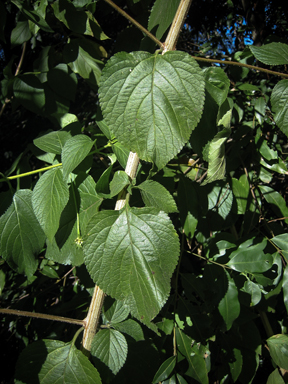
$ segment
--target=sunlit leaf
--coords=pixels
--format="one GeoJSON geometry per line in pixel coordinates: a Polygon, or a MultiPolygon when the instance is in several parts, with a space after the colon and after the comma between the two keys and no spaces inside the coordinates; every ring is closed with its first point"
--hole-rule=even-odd
{"type": "Polygon", "coordinates": [[[91,354],[99,359],[110,368],[113,373],[115,374],[121,369],[125,362],[127,357],[128,348],[127,343],[125,338],[119,331],[112,329],[105,329],[97,332],[93,339],[91,347],[91,354]]]}
{"type": "Polygon", "coordinates": [[[151,10],[151,11],[148,23],[148,30],[151,31],[153,30],[153,34],[159,39],[161,39],[163,35],[168,28],[172,22],[178,7],[180,0],[156,0],[151,10]]]}
{"type": "Polygon", "coordinates": [[[102,72],[99,90],[100,101],[104,118],[109,127],[119,142],[132,151],[137,153],[140,158],[155,163],[158,168],[163,168],[170,159],[178,153],[188,139],[201,117],[204,99],[204,81],[197,63],[187,54],[183,52],[170,51],[162,55],[143,52],[136,52],[128,53],[122,52],[115,55],[109,60],[102,72]]]}
{"type": "Polygon", "coordinates": [[[288,45],[278,42],[274,42],[269,44],[263,45],[259,47],[255,45],[250,45],[249,47],[256,59],[268,65],[281,65],[288,64],[288,45]]]}
{"type": "Polygon", "coordinates": [[[65,143],[71,136],[68,132],[64,131],[54,131],[37,138],[32,142],[37,146],[37,147],[46,152],[56,154],[61,154],[63,147],[65,143]]]}
{"type": "Polygon", "coordinates": [[[286,370],[288,370],[288,336],[283,334],[277,334],[279,335],[274,335],[268,339],[267,338],[267,342],[269,349],[270,354],[275,363],[280,367],[286,370]]]}
{"type": "Polygon", "coordinates": [[[168,213],[177,212],[177,207],[175,202],[173,198],[166,188],[159,183],[155,181],[151,180],[147,180],[137,186],[138,189],[140,189],[141,195],[146,206],[154,207],[158,209],[168,213]]]}
{"type": "Polygon", "coordinates": [[[102,211],[93,217],[88,226],[87,231],[90,235],[84,245],[85,263],[92,278],[107,294],[119,300],[123,300],[129,307],[132,314],[147,325],[155,317],[166,301],[170,291],[170,280],[176,265],[179,253],[179,242],[178,237],[167,215],[152,208],[130,208],[126,206],[120,211],[102,211]]]}

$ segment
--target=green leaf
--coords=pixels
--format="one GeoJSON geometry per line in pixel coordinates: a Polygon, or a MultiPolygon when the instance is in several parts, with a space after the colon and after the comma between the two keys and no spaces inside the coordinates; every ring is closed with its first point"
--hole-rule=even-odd
{"type": "Polygon", "coordinates": [[[36,216],[48,239],[51,241],[58,230],[60,218],[62,212],[68,201],[69,197],[68,186],[63,179],[62,170],[58,168],[54,168],[44,173],[37,182],[33,191],[32,200],[32,205],[36,216]]]}
{"type": "Polygon", "coordinates": [[[14,95],[18,102],[26,108],[31,111],[37,114],[43,114],[45,105],[45,95],[43,86],[39,79],[36,76],[28,74],[29,75],[25,75],[17,76],[13,83],[13,87],[14,95]]]}
{"type": "Polygon", "coordinates": [[[277,334],[279,335],[274,335],[268,339],[267,338],[267,342],[269,349],[270,354],[275,363],[276,364],[281,368],[288,370],[288,336],[283,334],[277,334]]]}
{"type": "Polygon", "coordinates": [[[286,264],[286,266],[283,273],[282,287],[283,293],[283,299],[286,309],[287,315],[288,313],[288,267],[286,264]]]}
{"type": "Polygon", "coordinates": [[[185,52],[170,51],[162,55],[145,53],[147,52],[118,53],[109,60],[102,72],[99,90],[99,94],[102,111],[106,122],[118,141],[130,150],[137,153],[141,159],[155,163],[158,168],[163,168],[170,159],[179,152],[200,120],[204,101],[204,81],[197,63],[185,52]]]}
{"type": "Polygon", "coordinates": [[[102,174],[97,182],[96,187],[96,191],[98,195],[104,198],[110,198],[110,190],[109,185],[110,187],[110,175],[113,167],[112,163],[102,174]]]}
{"type": "Polygon", "coordinates": [[[53,91],[61,97],[65,98],[69,100],[74,101],[76,92],[77,84],[77,78],[75,73],[71,72],[70,68],[65,63],[60,63],[53,68],[49,70],[47,76],[48,84],[53,91]]]}
{"type": "Polygon", "coordinates": [[[123,171],[117,171],[114,175],[112,180],[109,185],[110,187],[110,197],[116,196],[120,192],[127,186],[130,184],[130,180],[128,175],[123,171]]]}
{"type": "MultiPolygon", "coordinates": [[[[45,20],[44,16],[45,14],[45,9],[43,14],[41,7],[37,8],[39,9],[33,10],[29,9],[27,5],[23,2],[18,0],[12,0],[12,1],[30,21],[40,27],[43,31],[53,33],[53,29],[50,28],[50,27],[45,20]]],[[[46,8],[44,4],[44,9],[46,8]]]]}
{"type": "Polygon", "coordinates": [[[118,300],[122,300],[130,307],[131,314],[147,325],[158,313],[166,301],[170,291],[170,279],[177,263],[179,252],[179,242],[178,237],[168,216],[163,212],[159,212],[152,208],[131,208],[126,206],[120,211],[102,211],[92,218],[87,229],[89,236],[84,245],[85,262],[88,271],[95,282],[108,294],[118,300]]]}
{"type": "Polygon", "coordinates": [[[28,21],[18,21],[16,27],[12,30],[11,37],[11,41],[12,47],[16,45],[20,45],[27,41],[31,38],[32,35],[29,28],[29,24],[28,21]]]}
{"type": "Polygon", "coordinates": [[[285,221],[288,225],[288,209],[285,201],[283,197],[277,192],[273,189],[267,186],[265,186],[259,185],[259,188],[265,199],[270,205],[271,203],[271,209],[275,212],[277,216],[284,217],[285,221]]]}
{"type": "Polygon", "coordinates": [[[223,104],[227,97],[230,85],[230,82],[227,76],[223,70],[224,69],[213,67],[209,67],[211,68],[206,68],[204,71],[205,85],[206,89],[220,107],[223,104]]]}
{"type": "MultiPolygon", "coordinates": [[[[210,193],[207,190],[208,194],[208,210],[211,210],[212,212],[216,212],[217,214],[218,215],[224,219],[226,219],[230,213],[232,208],[233,200],[233,194],[229,184],[227,183],[222,182],[218,182],[217,184],[213,186],[213,188],[210,193]]],[[[205,186],[204,188],[209,188],[205,186]]]]}
{"type": "Polygon", "coordinates": [[[86,384],[101,384],[101,379],[97,370],[83,353],[78,350],[72,343],[66,343],[56,340],[41,340],[28,345],[20,355],[16,368],[15,377],[16,384],[49,384],[53,383],[86,384]]]}
{"type": "Polygon", "coordinates": [[[13,197],[13,201],[9,208],[0,218],[0,248],[1,256],[6,260],[10,267],[19,273],[24,273],[29,277],[33,275],[37,268],[38,264],[36,257],[43,247],[45,240],[45,236],[34,214],[31,201],[32,193],[30,190],[18,190],[13,197]]]}
{"type": "Polygon", "coordinates": [[[230,134],[230,129],[223,129],[222,131],[218,132],[211,142],[209,146],[208,165],[208,171],[206,180],[202,183],[202,187],[203,186],[216,180],[221,180],[225,177],[226,165],[225,152],[225,148],[224,144],[230,134]]]}
{"type": "Polygon", "coordinates": [[[278,42],[274,42],[269,44],[263,45],[260,47],[253,45],[249,46],[249,47],[256,59],[262,62],[267,65],[281,65],[288,64],[288,45],[278,42]]]}
{"type": "Polygon", "coordinates": [[[173,198],[166,188],[159,183],[155,181],[151,180],[147,180],[142,183],[135,188],[140,189],[141,195],[144,202],[147,207],[154,207],[167,213],[177,212],[177,207],[175,202],[173,198]]]}
{"type": "Polygon", "coordinates": [[[45,152],[56,154],[61,154],[63,147],[65,143],[71,136],[69,132],[63,131],[54,131],[37,138],[32,143],[45,152]]]}
{"type": "Polygon", "coordinates": [[[75,39],[66,45],[64,49],[64,56],[65,60],[68,64],[74,73],[77,73],[96,89],[100,79],[101,74],[101,70],[103,66],[103,62],[100,60],[102,57],[106,57],[106,53],[102,47],[98,44],[96,42],[85,39],[75,39]]]}
{"type": "Polygon", "coordinates": [[[285,384],[285,383],[277,368],[269,375],[269,376],[266,384],[285,384]]]}
{"type": "Polygon", "coordinates": [[[207,369],[204,358],[199,352],[196,345],[192,345],[192,339],[186,335],[178,328],[176,328],[176,337],[177,347],[181,353],[185,356],[188,362],[189,366],[188,370],[187,370],[186,374],[202,384],[208,384],[208,374],[207,369]]]}
{"type": "Polygon", "coordinates": [[[180,0],[156,0],[151,10],[151,11],[148,23],[148,30],[151,31],[153,30],[153,34],[160,40],[172,22],[176,13],[180,0]]]}
{"type": "Polygon", "coordinates": [[[122,333],[125,333],[133,338],[137,341],[145,340],[143,331],[140,324],[135,321],[131,319],[129,319],[120,323],[116,323],[112,322],[113,327],[117,330],[122,333]]]}
{"type": "Polygon", "coordinates": [[[230,372],[234,383],[236,382],[242,370],[243,366],[243,358],[240,350],[235,348],[233,348],[233,353],[232,362],[229,362],[230,372]]]}
{"type": "Polygon", "coordinates": [[[229,330],[232,326],[235,319],[237,319],[240,313],[240,304],[238,298],[238,290],[236,286],[234,281],[227,272],[225,270],[228,281],[228,289],[224,296],[221,300],[218,306],[218,309],[226,325],[227,330],[229,330]]]}
{"type": "Polygon", "coordinates": [[[266,246],[267,241],[263,240],[262,242],[254,245],[252,245],[247,248],[239,248],[235,251],[230,254],[231,260],[226,264],[233,269],[239,272],[253,273],[256,272],[264,272],[268,270],[272,267],[273,263],[273,259],[272,255],[263,253],[263,250],[266,246]]]}
{"type": "Polygon", "coordinates": [[[123,168],[125,169],[129,155],[130,151],[121,144],[118,142],[114,143],[112,143],[112,149],[116,156],[118,161],[122,167],[123,168]]]}
{"type": "Polygon", "coordinates": [[[247,293],[251,295],[251,299],[250,306],[254,306],[258,304],[260,302],[262,295],[261,289],[260,289],[259,285],[249,280],[250,281],[246,281],[242,290],[247,293]]]}
{"type": "Polygon", "coordinates": [[[180,375],[177,373],[176,376],[179,383],[180,384],[188,384],[186,380],[180,375]]]}
{"type": "Polygon", "coordinates": [[[127,357],[128,348],[127,343],[125,338],[119,331],[111,329],[105,329],[97,332],[93,339],[91,347],[91,354],[99,359],[110,368],[115,375],[121,369],[125,362],[127,357]]]}
{"type": "Polygon", "coordinates": [[[237,206],[237,214],[245,214],[246,210],[249,192],[249,184],[247,185],[248,184],[243,185],[241,181],[234,178],[232,178],[232,188],[233,194],[236,200],[237,206]]]}
{"type": "Polygon", "coordinates": [[[125,307],[122,302],[118,300],[114,300],[112,301],[112,305],[110,307],[111,301],[112,300],[108,297],[109,298],[105,300],[104,305],[104,314],[106,319],[110,322],[114,324],[120,323],[121,322],[127,318],[129,314],[129,308],[125,307]]]}
{"type": "Polygon", "coordinates": [[[198,223],[199,209],[198,198],[197,196],[195,183],[188,179],[184,177],[180,178],[177,193],[181,224],[182,224],[185,234],[189,239],[192,239],[194,235],[198,223]]]}
{"type": "Polygon", "coordinates": [[[271,99],[272,111],[273,109],[275,122],[286,136],[288,136],[288,111],[287,107],[288,99],[288,80],[282,80],[277,83],[272,92],[271,99]]]}
{"type": "Polygon", "coordinates": [[[163,362],[158,370],[155,375],[152,383],[155,384],[159,383],[159,382],[167,379],[172,372],[176,364],[176,360],[177,360],[176,356],[172,356],[163,362]]]}
{"type": "Polygon", "coordinates": [[[89,153],[93,145],[93,142],[88,136],[80,134],[72,137],[66,141],[62,152],[63,174],[63,179],[66,180],[71,172],[84,160],[89,153]]]}

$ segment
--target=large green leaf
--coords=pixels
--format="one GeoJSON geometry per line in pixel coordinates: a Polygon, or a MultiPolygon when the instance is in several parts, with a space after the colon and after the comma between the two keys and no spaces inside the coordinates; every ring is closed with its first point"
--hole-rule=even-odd
{"type": "Polygon", "coordinates": [[[127,357],[128,347],[125,337],[118,331],[110,328],[98,331],[96,335],[94,336],[91,347],[91,354],[99,359],[111,369],[115,375],[121,369],[125,362],[127,357]]]}
{"type": "Polygon", "coordinates": [[[36,257],[43,247],[45,240],[45,236],[34,214],[31,201],[32,193],[30,190],[19,190],[14,195],[12,204],[5,213],[0,217],[0,248],[1,256],[6,260],[10,267],[17,271],[19,273],[24,273],[28,276],[32,276],[36,270],[38,265],[38,261],[36,257]]]}
{"type": "Polygon", "coordinates": [[[32,35],[29,28],[29,24],[27,20],[23,21],[18,20],[16,27],[12,30],[11,37],[11,42],[12,46],[19,45],[27,41],[31,38],[32,35]]]}
{"type": "Polygon", "coordinates": [[[176,336],[177,346],[179,350],[186,358],[188,362],[189,366],[188,370],[187,370],[186,374],[202,384],[208,384],[208,374],[207,369],[204,358],[200,353],[195,344],[192,347],[192,339],[182,332],[180,329],[176,328],[176,336]]]}
{"type": "Polygon", "coordinates": [[[105,121],[117,139],[121,143],[132,151],[137,153],[141,159],[154,162],[158,168],[163,168],[168,161],[179,152],[200,120],[204,101],[204,81],[198,64],[187,54],[183,52],[170,51],[162,55],[145,53],[147,52],[118,53],[109,60],[102,72],[99,90],[100,103],[105,121]]]}
{"type": "Polygon", "coordinates": [[[46,152],[56,154],[61,154],[63,147],[65,143],[71,136],[69,132],[65,131],[54,131],[37,138],[32,142],[37,146],[37,147],[46,152]]]}
{"type": "Polygon", "coordinates": [[[177,263],[179,252],[179,242],[178,237],[168,216],[163,212],[159,212],[152,208],[132,208],[126,206],[120,211],[102,211],[92,218],[87,228],[89,235],[87,240],[84,244],[85,263],[92,278],[107,294],[119,300],[123,300],[129,307],[132,314],[147,325],[155,317],[166,301],[170,291],[170,279],[177,263]]]}
{"type": "Polygon", "coordinates": [[[286,218],[285,219],[285,221],[288,225],[288,209],[286,203],[286,202],[282,196],[278,192],[271,188],[267,186],[261,186],[260,184],[259,188],[263,195],[266,201],[270,204],[271,204],[271,208],[278,216],[286,218]]]}
{"type": "Polygon", "coordinates": [[[153,32],[154,35],[159,39],[161,39],[163,35],[168,28],[172,22],[178,7],[180,0],[156,0],[152,8],[148,23],[148,30],[153,32]],[[154,28],[157,30],[154,32],[154,28]]]}
{"type": "Polygon", "coordinates": [[[229,330],[232,326],[235,319],[239,316],[240,312],[240,304],[238,298],[238,290],[236,286],[234,281],[226,271],[225,270],[228,281],[228,289],[224,296],[221,300],[218,306],[218,309],[226,325],[227,330],[229,330]]]}
{"type": "Polygon", "coordinates": [[[176,356],[172,356],[166,360],[162,363],[160,367],[156,373],[153,379],[153,384],[156,384],[163,380],[167,379],[172,372],[176,364],[176,356]]]}
{"type": "Polygon", "coordinates": [[[159,183],[155,181],[151,180],[147,180],[142,183],[135,188],[140,189],[141,195],[146,206],[154,207],[167,213],[177,212],[177,207],[175,202],[173,198],[166,188],[159,183]]]}
{"type": "Polygon", "coordinates": [[[58,384],[62,383],[77,384],[101,384],[101,379],[97,370],[83,353],[78,350],[72,343],[66,343],[56,340],[42,340],[28,345],[21,354],[17,363],[15,375],[15,383],[20,384],[58,384]]]}
{"type": "Polygon", "coordinates": [[[62,152],[63,174],[64,181],[68,178],[70,172],[72,172],[85,158],[89,153],[93,145],[93,141],[89,137],[85,135],[76,135],[66,141],[62,152]]]}
{"type": "Polygon", "coordinates": [[[249,47],[256,59],[268,65],[281,65],[288,64],[288,45],[278,42],[272,42],[274,43],[267,44],[260,47],[253,45],[249,47]]]}
{"type": "Polygon", "coordinates": [[[272,109],[275,114],[274,116],[276,124],[278,125],[282,132],[284,132],[287,137],[288,135],[288,112],[287,108],[288,98],[288,80],[286,79],[278,82],[272,91],[271,100],[272,109]]]}
{"type": "Polygon", "coordinates": [[[32,200],[33,209],[37,218],[47,237],[51,242],[58,229],[60,218],[62,212],[67,203],[69,198],[68,185],[64,182],[63,177],[62,170],[58,168],[54,168],[44,173],[38,181],[33,191],[32,200]]]}
{"type": "Polygon", "coordinates": [[[268,241],[264,240],[257,244],[244,248],[239,247],[236,251],[232,252],[230,256],[231,258],[227,265],[233,269],[239,272],[253,273],[256,272],[264,272],[268,270],[272,267],[273,263],[273,258],[271,254],[266,254],[262,251],[266,246],[267,242],[268,241]]]}
{"type": "Polygon", "coordinates": [[[280,367],[286,370],[288,370],[288,336],[283,334],[277,334],[279,335],[274,335],[267,340],[267,342],[269,349],[270,354],[275,363],[280,367]]]}

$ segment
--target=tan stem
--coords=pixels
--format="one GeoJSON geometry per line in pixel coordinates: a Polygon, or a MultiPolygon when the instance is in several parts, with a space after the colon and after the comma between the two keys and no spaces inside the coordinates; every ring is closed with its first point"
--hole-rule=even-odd
{"type": "Polygon", "coordinates": [[[0,308],[0,313],[11,315],[12,315],[36,318],[40,319],[56,321],[69,323],[72,324],[84,326],[85,325],[85,321],[84,320],[80,320],[74,319],[58,316],[46,314],[32,312],[19,310],[8,309],[0,308]]]}
{"type": "MultiPolygon", "coordinates": [[[[89,308],[88,315],[85,320],[86,325],[85,328],[82,343],[82,349],[87,356],[89,356],[91,348],[92,341],[97,329],[105,294],[96,284],[91,303],[89,308]]],[[[167,51],[167,47],[175,47],[177,41],[190,5],[192,0],[181,0],[180,4],[171,27],[173,27],[173,32],[169,32],[165,44],[165,51],[167,51]]],[[[132,180],[136,177],[136,175],[139,163],[139,158],[136,153],[130,152],[126,166],[125,171],[132,180]]],[[[124,207],[127,196],[126,190],[123,190],[119,195],[115,206],[115,210],[119,210],[124,207]]],[[[118,10],[118,7],[110,0],[104,0],[108,3],[118,10]]]]}

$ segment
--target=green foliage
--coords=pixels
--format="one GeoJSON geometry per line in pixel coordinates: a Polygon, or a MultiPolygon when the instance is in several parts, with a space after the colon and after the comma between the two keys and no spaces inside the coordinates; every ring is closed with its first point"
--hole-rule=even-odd
{"type": "MultiPolygon", "coordinates": [[[[162,53],[145,37],[104,2],[86,0],[14,1],[0,4],[0,60],[1,140],[4,152],[0,183],[0,283],[1,307],[54,316],[62,322],[38,319],[23,321],[5,313],[1,321],[4,338],[10,341],[2,346],[18,359],[13,375],[16,383],[149,383],[262,383],[281,384],[287,381],[283,372],[288,370],[287,314],[288,310],[288,233],[287,182],[288,80],[275,77],[275,71],[284,78],[288,57],[288,45],[275,35],[267,39],[267,44],[238,50],[235,45],[227,50],[228,30],[232,24],[238,39],[253,21],[243,24],[238,7],[231,1],[211,5],[218,27],[210,30],[207,15],[197,22],[190,12],[178,44],[186,49],[162,53]],[[95,284],[105,293],[103,308],[98,308],[99,324],[92,342],[90,361],[77,340],[76,324],[87,326],[95,284]],[[229,59],[216,67],[213,62],[197,61],[204,53],[212,57],[230,54],[229,59]],[[130,150],[141,158],[134,178],[124,168],[131,166],[130,150]],[[207,30],[197,30],[197,38],[188,39],[198,22],[207,25],[207,30]],[[115,203],[124,200],[124,208],[115,211],[115,203]],[[241,63],[244,67],[230,66],[228,60],[241,63]],[[274,73],[263,72],[271,65],[274,73]]],[[[163,43],[180,1],[126,0],[120,4],[163,43]]],[[[265,0],[268,21],[272,11],[265,0]]]]}

